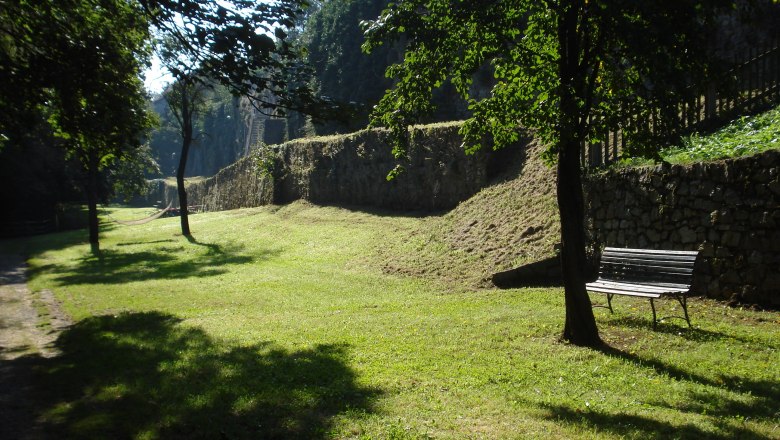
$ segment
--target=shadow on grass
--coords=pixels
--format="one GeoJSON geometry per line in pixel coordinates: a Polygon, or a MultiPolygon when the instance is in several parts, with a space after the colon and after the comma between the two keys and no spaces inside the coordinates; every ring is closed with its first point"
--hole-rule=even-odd
{"type": "Polygon", "coordinates": [[[246,254],[242,245],[199,243],[192,238],[191,242],[206,250],[195,248],[195,253],[183,245],[160,246],[150,250],[132,252],[120,249],[109,249],[101,250],[99,255],[89,255],[81,258],[76,266],[61,267],[56,265],[45,265],[32,270],[30,274],[34,277],[40,273],[49,272],[56,273],[55,281],[61,285],[82,284],[117,284],[154,279],[181,279],[191,277],[210,277],[228,272],[230,266],[242,265],[268,259],[281,253],[281,249],[268,249],[258,253],[246,254]]]}
{"type": "Polygon", "coordinates": [[[686,439],[695,440],[704,439],[721,440],[744,439],[769,439],[745,427],[720,426],[722,433],[714,433],[691,424],[675,425],[644,416],[628,414],[608,413],[597,411],[579,411],[570,407],[551,404],[540,404],[541,408],[549,413],[549,418],[554,420],[596,429],[601,432],[606,432],[625,438],[658,439],[686,439]]]}
{"type": "Polygon", "coordinates": [[[641,369],[652,370],[648,373],[670,377],[680,382],[700,385],[695,391],[691,391],[686,402],[672,406],[662,400],[657,400],[654,393],[648,389],[647,400],[651,406],[667,408],[681,413],[707,417],[719,431],[713,432],[692,424],[671,424],[655,418],[634,414],[608,413],[595,410],[581,411],[571,407],[549,403],[535,403],[548,413],[548,418],[612,433],[621,437],[663,439],[671,438],[686,439],[767,439],[771,437],[753,430],[740,420],[753,420],[775,425],[780,415],[780,383],[775,381],[753,380],[735,376],[721,375],[715,378],[707,378],[695,371],[688,371],[654,359],[646,358],[610,347],[600,349],[604,355],[620,359],[641,369]]]}
{"type": "MultiPolygon", "coordinates": [[[[276,438],[322,438],[327,436],[334,416],[347,411],[370,412],[378,390],[363,388],[355,383],[355,374],[348,365],[348,347],[344,345],[319,345],[309,349],[287,351],[267,341],[242,347],[230,346],[215,340],[201,330],[183,325],[172,315],[151,312],[89,318],[76,324],[60,336],[56,345],[63,353],[54,359],[36,359],[35,375],[38,390],[34,413],[44,421],[40,428],[47,438],[276,438]]],[[[29,369],[30,357],[13,361],[29,369]]]]}
{"type": "MultiPolygon", "coordinates": [[[[660,321],[655,329],[652,329],[652,318],[645,319],[633,316],[622,316],[616,317],[613,315],[606,319],[609,324],[650,331],[657,333],[672,335],[688,340],[698,342],[723,341],[732,340],[747,343],[751,343],[755,342],[753,339],[747,338],[734,334],[704,329],[697,327],[695,321],[691,321],[693,326],[689,328],[685,322],[680,319],[660,321]]],[[[778,349],[777,344],[772,344],[770,340],[764,340],[762,343],[769,348],[778,349]]]]}

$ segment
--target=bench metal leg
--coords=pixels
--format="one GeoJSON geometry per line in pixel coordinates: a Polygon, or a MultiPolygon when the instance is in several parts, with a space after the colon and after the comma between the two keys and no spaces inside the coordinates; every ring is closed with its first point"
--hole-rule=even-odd
{"type": "Polygon", "coordinates": [[[614,313],[611,303],[612,298],[614,294],[607,293],[608,307],[611,313],[614,313]]]}
{"type": "Polygon", "coordinates": [[[692,327],[687,309],[687,299],[685,295],[677,295],[677,299],[681,306],[684,312],[684,317],[690,329],[692,327]]]}
{"type": "Polygon", "coordinates": [[[656,310],[654,304],[654,299],[652,298],[650,298],[650,302],[652,310],[653,318],[653,329],[655,330],[657,326],[656,310]]]}

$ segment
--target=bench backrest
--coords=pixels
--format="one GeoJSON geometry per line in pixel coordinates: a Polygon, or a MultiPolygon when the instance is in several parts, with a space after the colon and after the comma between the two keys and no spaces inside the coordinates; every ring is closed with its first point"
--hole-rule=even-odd
{"type": "Polygon", "coordinates": [[[680,251],[616,248],[606,247],[602,253],[599,271],[599,278],[604,279],[668,285],[677,285],[690,287],[692,279],[694,264],[699,251],[680,251]]]}

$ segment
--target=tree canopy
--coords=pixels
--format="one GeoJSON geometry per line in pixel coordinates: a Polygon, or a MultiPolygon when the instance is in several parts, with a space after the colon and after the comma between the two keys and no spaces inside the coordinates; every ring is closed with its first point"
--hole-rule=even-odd
{"type": "Polygon", "coordinates": [[[653,155],[662,139],[649,136],[644,124],[625,125],[628,114],[641,119],[654,115],[652,123],[673,127],[679,119],[676,106],[680,97],[700,92],[696,87],[710,71],[708,40],[716,15],[732,6],[729,1],[675,0],[640,2],[620,0],[508,0],[484,1],[407,0],[391,5],[376,20],[366,23],[366,50],[372,50],[388,40],[405,39],[406,48],[403,62],[390,67],[387,73],[397,81],[375,109],[373,123],[391,127],[397,141],[393,153],[404,158],[406,127],[422,115],[432,112],[432,92],[450,79],[459,93],[468,100],[473,115],[462,128],[467,150],[474,151],[489,142],[496,148],[512,144],[528,129],[549,145],[549,157],[557,162],[557,190],[562,230],[561,253],[566,302],[565,339],[579,345],[597,345],[601,343],[585,287],[586,267],[583,196],[580,162],[581,146],[605,130],[622,130],[631,141],[625,154],[653,155]],[[493,68],[496,83],[486,98],[472,98],[468,93],[476,72],[487,63],[493,68]]]}
{"type": "Polygon", "coordinates": [[[138,4],[121,0],[84,0],[78,1],[2,2],[2,67],[0,71],[0,113],[3,117],[0,125],[3,141],[23,143],[26,137],[39,135],[41,125],[54,136],[54,142],[65,149],[66,156],[80,163],[80,175],[76,179],[84,189],[90,208],[90,241],[96,250],[98,242],[96,203],[110,194],[112,186],[107,184],[114,178],[132,178],[131,187],[140,183],[138,173],[118,173],[116,167],[121,163],[145,164],[147,153],[142,148],[144,137],[152,122],[140,76],[141,71],[149,55],[148,28],[138,4]]]}
{"type": "Polygon", "coordinates": [[[333,108],[313,93],[308,82],[310,70],[302,61],[299,50],[287,41],[288,33],[295,28],[297,17],[307,3],[303,0],[282,0],[268,3],[243,0],[213,2],[204,0],[140,0],[155,33],[155,46],[164,66],[175,79],[167,98],[182,138],[182,147],[177,174],[182,234],[190,236],[186,192],[184,181],[188,156],[194,137],[194,124],[200,110],[199,101],[203,87],[210,88],[216,83],[225,87],[233,96],[246,96],[259,111],[282,115],[290,109],[321,116],[328,114],[333,108]]]}

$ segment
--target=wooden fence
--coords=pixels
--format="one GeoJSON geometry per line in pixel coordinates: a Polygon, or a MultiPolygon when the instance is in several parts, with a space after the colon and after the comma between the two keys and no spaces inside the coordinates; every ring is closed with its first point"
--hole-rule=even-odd
{"type": "Polygon", "coordinates": [[[734,58],[732,67],[724,75],[725,81],[717,82],[704,93],[688,102],[678,104],[679,119],[676,129],[671,129],[655,122],[661,119],[652,113],[641,122],[638,117],[631,118],[616,131],[602,134],[599,142],[582,145],[582,166],[595,167],[611,163],[619,159],[628,141],[621,130],[640,123],[644,124],[643,128],[653,135],[665,135],[671,138],[699,131],[705,131],[736,117],[763,109],[773,104],[780,103],[780,38],[776,38],[773,43],[748,49],[738,57],[734,58]]]}

